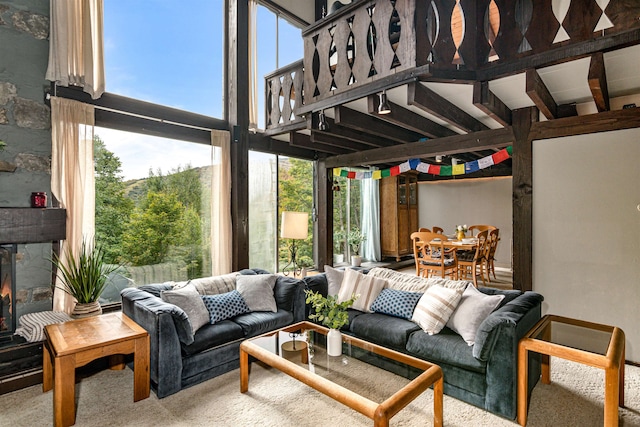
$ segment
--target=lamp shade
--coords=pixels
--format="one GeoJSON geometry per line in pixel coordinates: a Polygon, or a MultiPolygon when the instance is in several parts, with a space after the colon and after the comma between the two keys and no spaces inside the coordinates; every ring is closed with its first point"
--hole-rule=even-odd
{"type": "Polygon", "coordinates": [[[281,227],[281,238],[298,239],[306,239],[308,235],[308,213],[304,212],[282,212],[281,227]]]}

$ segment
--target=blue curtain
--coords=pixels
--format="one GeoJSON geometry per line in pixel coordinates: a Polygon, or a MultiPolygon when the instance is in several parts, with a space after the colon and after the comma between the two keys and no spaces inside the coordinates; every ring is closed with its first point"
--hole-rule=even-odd
{"type": "Polygon", "coordinates": [[[380,237],[379,180],[369,179],[361,180],[362,207],[361,211],[362,213],[361,223],[363,232],[367,237],[362,246],[362,255],[365,260],[375,262],[381,261],[380,237]]]}

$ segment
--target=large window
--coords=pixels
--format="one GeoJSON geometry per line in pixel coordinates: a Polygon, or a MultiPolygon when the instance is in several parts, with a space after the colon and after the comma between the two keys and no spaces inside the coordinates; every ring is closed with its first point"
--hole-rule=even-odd
{"type": "Polygon", "coordinates": [[[282,270],[289,260],[288,241],[279,237],[279,222],[283,211],[305,212],[309,214],[309,237],[305,240],[296,242],[298,248],[297,259],[304,265],[310,267],[315,265],[313,258],[313,225],[312,221],[313,197],[313,162],[304,160],[255,152],[251,152],[249,158],[249,222],[250,236],[249,261],[251,266],[265,269],[273,272],[282,270]]]}
{"type": "Polygon", "coordinates": [[[104,2],[104,24],[106,88],[108,92],[219,118],[224,117],[223,75],[224,41],[224,0],[192,0],[188,2],[159,0],[134,1],[126,0],[110,0],[104,2]]]}
{"type": "Polygon", "coordinates": [[[119,302],[119,291],[126,286],[184,280],[211,275],[210,223],[211,185],[211,149],[218,149],[208,146],[100,128],[96,128],[94,140],[94,158],[96,173],[96,240],[105,250],[108,263],[124,265],[112,278],[101,299],[102,303],[119,302]]]}

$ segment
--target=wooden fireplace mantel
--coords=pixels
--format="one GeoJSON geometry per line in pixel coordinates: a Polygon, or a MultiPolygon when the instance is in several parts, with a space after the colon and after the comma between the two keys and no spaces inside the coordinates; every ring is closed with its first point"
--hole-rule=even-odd
{"type": "Polygon", "coordinates": [[[56,208],[0,208],[0,244],[9,243],[42,243],[63,240],[66,238],[66,209],[56,208]]]}

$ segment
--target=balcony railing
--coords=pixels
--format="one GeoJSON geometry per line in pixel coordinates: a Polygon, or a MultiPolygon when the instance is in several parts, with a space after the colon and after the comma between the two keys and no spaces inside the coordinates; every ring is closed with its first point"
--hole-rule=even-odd
{"type": "MultiPolygon", "coordinates": [[[[548,52],[553,49],[598,39],[615,34],[621,34],[619,45],[624,44],[624,33],[640,28],[640,4],[626,0],[611,0],[603,10],[596,0],[572,0],[554,12],[552,0],[371,0],[354,2],[329,15],[304,30],[304,59],[302,64],[295,63],[267,77],[267,128],[303,122],[292,113],[301,111],[306,112],[312,109],[311,105],[362,86],[424,66],[431,72],[438,70],[465,71],[490,70],[495,66],[508,64],[525,57],[548,52]],[[304,80],[304,99],[299,96],[302,92],[301,80],[304,80]]],[[[637,40],[637,34],[630,32],[629,39],[637,40]]],[[[577,46],[574,56],[581,55],[577,46]]],[[[526,67],[534,67],[537,63],[533,62],[526,67]]],[[[523,71],[511,68],[509,72],[523,71]]]]}

